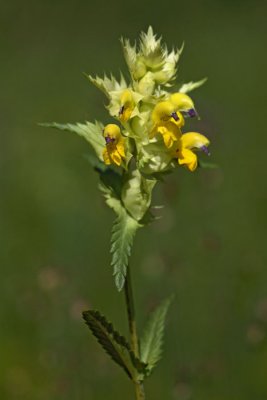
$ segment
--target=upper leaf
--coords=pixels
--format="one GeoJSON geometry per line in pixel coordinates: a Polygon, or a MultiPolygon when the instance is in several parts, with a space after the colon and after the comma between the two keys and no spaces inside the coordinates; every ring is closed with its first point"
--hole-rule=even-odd
{"type": "Polygon", "coordinates": [[[99,174],[101,183],[101,189],[105,196],[107,195],[116,197],[119,200],[121,197],[122,180],[122,176],[118,170],[116,170],[111,166],[107,165],[99,160],[98,158],[90,154],[87,154],[86,157],[87,160],[98,174],[99,174]]]}
{"type": "Polygon", "coordinates": [[[172,300],[172,297],[164,301],[152,314],[146,326],[140,345],[141,361],[147,364],[147,375],[149,375],[161,357],[163,341],[164,329],[166,316],[167,312],[172,300]]]}
{"type": "Polygon", "coordinates": [[[119,291],[123,289],[127,272],[128,261],[130,256],[134,237],[137,229],[147,223],[151,222],[152,218],[143,218],[148,212],[151,201],[151,193],[156,181],[155,179],[147,179],[142,176],[139,171],[135,170],[124,176],[124,183],[122,186],[122,181],[123,177],[110,168],[103,168],[102,164],[97,170],[100,174],[101,183],[100,188],[104,195],[107,205],[113,209],[117,215],[112,229],[111,246],[113,272],[116,286],[119,291]]]}
{"type": "Polygon", "coordinates": [[[91,310],[83,312],[83,317],[86,323],[89,327],[93,334],[104,349],[109,355],[117,364],[123,368],[126,373],[131,379],[135,381],[139,381],[143,379],[146,369],[146,364],[142,363],[134,354],[125,338],[116,331],[111,323],[106,320],[106,318],[97,311],[91,310]]]}
{"type": "Polygon", "coordinates": [[[118,290],[121,291],[124,285],[127,272],[128,261],[130,256],[134,237],[137,230],[141,225],[133,218],[130,216],[122,205],[121,206],[117,203],[112,200],[112,205],[118,216],[114,223],[112,230],[111,242],[111,246],[112,260],[111,264],[113,267],[113,272],[115,279],[115,283],[118,290]]]}
{"type": "Polygon", "coordinates": [[[44,123],[40,124],[41,126],[54,128],[66,131],[73,132],[81,136],[87,140],[91,145],[100,159],[103,160],[102,154],[105,146],[105,141],[103,135],[103,124],[97,121],[95,123],[85,122],[83,125],[82,123],[72,124],[66,123],[68,124],[50,123],[44,123]]]}

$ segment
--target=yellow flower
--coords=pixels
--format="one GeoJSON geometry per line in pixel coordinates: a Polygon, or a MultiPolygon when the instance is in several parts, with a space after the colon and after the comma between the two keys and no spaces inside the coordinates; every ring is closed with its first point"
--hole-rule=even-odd
{"type": "Polygon", "coordinates": [[[194,132],[189,132],[180,136],[180,140],[175,143],[174,148],[174,157],[177,158],[179,165],[185,165],[190,171],[194,171],[197,167],[197,155],[191,150],[195,149],[204,151],[205,153],[209,155],[209,152],[207,147],[210,143],[208,139],[204,135],[194,132]]]}
{"type": "Polygon", "coordinates": [[[104,129],[103,134],[106,142],[106,146],[102,152],[104,163],[108,165],[113,164],[120,166],[122,162],[125,157],[125,140],[121,134],[120,128],[114,124],[108,124],[104,129]]]}
{"type": "Polygon", "coordinates": [[[181,133],[180,129],[175,122],[167,121],[163,123],[156,125],[150,134],[150,138],[153,138],[158,132],[162,135],[164,143],[167,148],[171,148],[173,146],[174,142],[178,140],[181,135],[181,133]]]}
{"type": "Polygon", "coordinates": [[[177,113],[177,108],[172,102],[168,101],[164,101],[157,103],[152,113],[152,120],[155,124],[159,124],[163,122],[166,122],[170,120],[174,121],[178,121],[179,119],[177,113]]]}
{"type": "Polygon", "coordinates": [[[171,148],[175,142],[180,138],[181,134],[180,128],[184,125],[184,118],[180,112],[176,112],[176,108],[171,102],[167,101],[163,101],[158,103],[155,107],[152,113],[152,119],[154,123],[154,126],[150,134],[150,138],[153,138],[158,132],[163,136],[164,143],[167,148],[171,148]]]}
{"type": "Polygon", "coordinates": [[[190,117],[194,117],[197,116],[197,112],[196,112],[194,104],[192,100],[187,94],[178,92],[171,95],[169,101],[175,106],[178,111],[180,111],[184,112],[186,116],[190,117]]]}
{"type": "Polygon", "coordinates": [[[123,122],[127,122],[130,118],[135,107],[135,104],[132,93],[129,89],[127,89],[123,91],[120,97],[120,103],[121,105],[119,111],[119,119],[123,122]]]}

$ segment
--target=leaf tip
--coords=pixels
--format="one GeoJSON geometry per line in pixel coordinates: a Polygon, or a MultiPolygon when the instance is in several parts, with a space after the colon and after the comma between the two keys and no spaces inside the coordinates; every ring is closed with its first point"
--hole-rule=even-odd
{"type": "Polygon", "coordinates": [[[125,276],[121,273],[117,273],[115,276],[115,284],[117,288],[118,291],[121,292],[124,286],[125,282],[125,276]]]}

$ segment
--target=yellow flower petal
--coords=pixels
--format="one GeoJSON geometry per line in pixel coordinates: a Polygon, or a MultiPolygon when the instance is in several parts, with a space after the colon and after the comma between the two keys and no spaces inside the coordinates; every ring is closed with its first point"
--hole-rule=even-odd
{"type": "Polygon", "coordinates": [[[190,171],[194,171],[197,167],[197,157],[192,151],[188,149],[182,148],[178,153],[178,163],[181,165],[185,165],[190,171]]]}
{"type": "Polygon", "coordinates": [[[120,127],[118,125],[114,124],[109,124],[105,126],[103,134],[105,138],[109,138],[119,140],[120,136],[121,138],[121,134],[120,127]]]}
{"type": "Polygon", "coordinates": [[[116,147],[118,152],[121,156],[121,157],[125,158],[126,157],[125,154],[125,141],[122,137],[117,144],[116,147]]]}
{"type": "Polygon", "coordinates": [[[181,132],[177,124],[174,123],[170,121],[167,121],[167,122],[159,124],[159,125],[155,127],[152,131],[152,133],[156,132],[160,133],[163,137],[164,143],[167,148],[171,148],[173,145],[173,143],[179,139],[181,135],[181,132]]]}
{"type": "Polygon", "coordinates": [[[168,132],[169,135],[175,140],[179,139],[181,136],[181,132],[177,124],[174,123],[170,121],[167,122],[159,126],[158,131],[162,134],[168,132]]]}
{"type": "Polygon", "coordinates": [[[172,118],[171,122],[172,122],[180,128],[184,126],[185,122],[184,118],[182,114],[183,113],[178,112],[176,113],[178,118],[178,120],[177,121],[172,118]]]}
{"type": "Polygon", "coordinates": [[[132,92],[128,89],[127,89],[123,91],[120,98],[121,107],[119,111],[119,117],[122,122],[127,122],[130,118],[135,106],[135,104],[132,92]]]}
{"type": "Polygon", "coordinates": [[[130,118],[133,111],[133,108],[127,107],[125,106],[120,109],[123,111],[120,111],[119,116],[120,121],[125,122],[127,122],[130,118]]]}
{"type": "Polygon", "coordinates": [[[121,156],[117,150],[112,150],[109,155],[110,155],[111,160],[117,165],[120,166],[121,164],[122,159],[121,156]]]}
{"type": "Polygon", "coordinates": [[[185,111],[190,109],[194,109],[194,104],[192,100],[187,94],[178,92],[173,94],[170,97],[170,101],[176,106],[178,110],[182,110],[185,111]]]}
{"type": "Polygon", "coordinates": [[[111,162],[108,151],[107,152],[107,148],[104,148],[103,151],[102,155],[103,157],[104,162],[106,165],[110,165],[111,163],[111,162]]]}
{"type": "Polygon", "coordinates": [[[171,135],[170,136],[167,132],[166,134],[162,134],[165,146],[168,148],[171,148],[173,146],[174,140],[171,135]]]}
{"type": "Polygon", "coordinates": [[[182,147],[189,149],[196,148],[198,149],[204,146],[208,146],[210,143],[208,139],[203,135],[195,132],[189,132],[182,135],[181,138],[182,147]]]}
{"type": "Polygon", "coordinates": [[[122,158],[126,158],[125,151],[125,138],[121,135],[121,131],[119,127],[114,124],[108,124],[104,129],[104,135],[106,142],[106,146],[102,153],[104,162],[108,165],[112,163],[117,165],[121,165],[122,158]]]}
{"type": "Polygon", "coordinates": [[[177,109],[170,101],[164,101],[156,104],[152,113],[152,119],[155,124],[157,124],[169,121],[172,117],[172,114],[176,113],[177,109]]]}

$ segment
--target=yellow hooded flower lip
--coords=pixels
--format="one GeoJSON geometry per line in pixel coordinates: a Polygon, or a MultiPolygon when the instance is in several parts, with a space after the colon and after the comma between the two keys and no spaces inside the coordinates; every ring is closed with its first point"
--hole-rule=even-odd
{"type": "Polygon", "coordinates": [[[169,100],[176,108],[177,106],[177,110],[183,112],[186,116],[191,118],[194,117],[198,116],[198,114],[195,108],[194,104],[192,100],[187,94],[178,92],[174,93],[170,96],[169,100]]]}
{"type": "Polygon", "coordinates": [[[177,120],[178,119],[177,112],[177,108],[172,102],[168,101],[164,101],[157,103],[152,112],[152,121],[156,124],[169,121],[173,118],[173,120],[177,120]]]}
{"type": "Polygon", "coordinates": [[[208,139],[203,135],[199,133],[195,132],[189,132],[182,135],[181,136],[174,146],[174,158],[177,158],[179,165],[185,165],[190,171],[194,171],[197,167],[198,163],[197,156],[192,150],[196,149],[197,150],[201,150],[205,152],[205,153],[209,155],[208,147],[210,143],[208,139]]]}
{"type": "Polygon", "coordinates": [[[126,157],[125,152],[125,140],[121,134],[120,127],[115,124],[109,124],[105,126],[103,133],[105,139],[106,145],[102,153],[104,162],[106,165],[115,164],[118,166],[120,166],[122,162],[126,157]]]}

